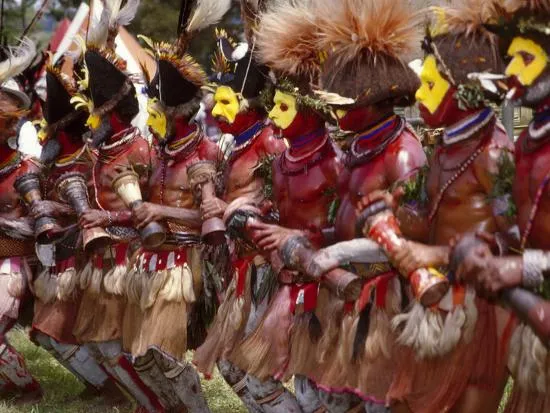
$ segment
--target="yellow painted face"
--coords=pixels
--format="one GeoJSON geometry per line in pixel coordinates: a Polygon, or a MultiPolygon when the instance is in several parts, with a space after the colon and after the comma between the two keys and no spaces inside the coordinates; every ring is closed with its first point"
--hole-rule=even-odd
{"type": "Polygon", "coordinates": [[[149,99],[147,107],[148,117],[147,124],[157,136],[162,139],[165,139],[167,134],[167,121],[165,113],[161,109],[158,104],[157,99],[149,99]]]}
{"type": "Polygon", "coordinates": [[[273,99],[274,103],[274,107],[269,114],[269,117],[274,123],[277,127],[283,130],[288,128],[294,120],[297,114],[297,103],[295,97],[277,90],[273,99]]]}
{"type": "Polygon", "coordinates": [[[538,44],[532,40],[521,37],[515,37],[511,43],[507,53],[512,59],[506,69],[505,75],[510,76],[515,76],[523,86],[528,86],[532,85],[545,69],[549,62],[549,57],[543,48],[538,44]]]}
{"type": "Polygon", "coordinates": [[[217,88],[214,96],[215,104],[212,110],[212,115],[215,117],[219,117],[225,119],[229,124],[233,124],[240,109],[240,106],[238,97],[231,87],[225,86],[221,86],[217,88]]]}
{"type": "Polygon", "coordinates": [[[417,91],[415,97],[417,101],[421,104],[432,114],[436,112],[444,99],[451,86],[449,82],[442,76],[437,67],[437,62],[434,55],[428,55],[424,61],[420,75],[421,85],[417,91]]]}
{"type": "Polygon", "coordinates": [[[100,125],[101,123],[101,119],[97,114],[93,113],[91,113],[88,118],[86,122],[86,126],[92,130],[93,130],[97,129],[100,125]]]}

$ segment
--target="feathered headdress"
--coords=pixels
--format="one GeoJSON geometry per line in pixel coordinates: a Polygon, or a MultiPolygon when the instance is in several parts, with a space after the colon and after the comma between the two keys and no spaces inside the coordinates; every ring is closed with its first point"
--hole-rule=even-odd
{"type": "Polygon", "coordinates": [[[258,63],[253,53],[255,46],[255,32],[259,19],[259,15],[262,6],[266,2],[259,1],[241,0],[241,13],[245,30],[246,42],[238,43],[228,35],[224,29],[216,29],[216,41],[217,47],[212,62],[212,71],[211,80],[218,85],[229,86],[245,100],[250,105],[254,99],[258,98],[268,83],[268,68],[258,63]]]}
{"type": "Polygon", "coordinates": [[[501,58],[497,36],[487,29],[487,25],[495,21],[501,13],[501,8],[495,0],[463,0],[460,4],[454,7],[431,7],[432,22],[429,26],[423,44],[425,53],[434,55],[442,72],[455,87],[474,89],[480,85],[473,78],[478,78],[480,74],[501,74],[504,69],[504,64],[501,58]]]}
{"type": "Polygon", "coordinates": [[[256,32],[255,52],[259,62],[270,68],[276,78],[276,88],[295,97],[298,104],[312,109],[329,117],[330,109],[326,104],[314,96],[313,89],[318,87],[321,64],[325,56],[324,52],[319,49],[317,15],[318,11],[316,6],[317,2],[310,0],[278,0],[268,4],[266,11],[260,14],[258,28],[256,32]]]}
{"type": "Polygon", "coordinates": [[[192,114],[201,98],[201,88],[207,84],[207,77],[202,67],[187,52],[190,42],[197,33],[203,29],[219,22],[231,6],[231,0],[182,0],[178,26],[178,40],[174,43],[155,43],[149,39],[142,37],[150,48],[151,53],[156,59],[158,63],[156,73],[152,80],[147,79],[149,96],[156,99],[167,108],[177,108],[178,112],[184,114],[192,114]]]}
{"type": "MultiPolygon", "coordinates": [[[[123,0],[103,0],[104,7],[99,21],[91,22],[84,54],[84,81],[80,83],[86,90],[88,97],[76,96],[73,101],[78,107],[86,107],[88,111],[100,117],[116,108],[119,113],[129,120],[138,113],[139,107],[133,84],[125,71],[126,63],[116,55],[114,42],[120,26],[128,24],[133,20],[139,5],[139,0],[128,0],[123,4],[123,0]]],[[[98,5],[98,0],[92,0],[91,11],[98,5]]]]}
{"type": "Polygon", "coordinates": [[[21,91],[6,83],[19,75],[32,63],[36,53],[36,48],[34,43],[28,39],[23,39],[18,46],[5,48],[4,53],[5,57],[0,63],[0,94],[5,99],[17,102],[18,109],[15,111],[7,111],[0,107],[0,117],[16,117],[22,115],[30,105],[30,99],[21,91]]]}
{"type": "Polygon", "coordinates": [[[322,57],[318,47],[318,27],[316,23],[316,14],[315,3],[310,0],[304,0],[286,1],[282,0],[272,3],[260,17],[260,22],[256,35],[256,47],[258,60],[280,75],[296,78],[301,78],[302,82],[317,83],[322,57]]]}
{"type": "Polygon", "coordinates": [[[491,30],[493,30],[507,41],[518,35],[524,36],[532,39],[542,46],[549,54],[550,52],[550,14],[550,0],[502,0],[503,9],[499,20],[497,24],[491,25],[491,30]]]}
{"type": "Polygon", "coordinates": [[[318,0],[318,37],[319,49],[328,51],[328,56],[323,65],[322,76],[322,89],[327,92],[319,95],[332,104],[355,104],[368,105],[389,99],[404,100],[410,102],[419,84],[418,79],[414,72],[408,67],[407,63],[420,39],[418,31],[419,15],[413,12],[406,2],[399,0],[344,0],[337,2],[330,0],[318,0]]]}
{"type": "MultiPolygon", "coordinates": [[[[59,70],[64,61],[60,60],[56,65],[52,65],[49,61],[46,67],[46,82],[47,96],[43,106],[44,125],[40,135],[42,141],[52,136],[53,138],[58,131],[69,129],[75,134],[83,133],[87,114],[83,109],[75,109],[70,100],[77,94],[77,87],[74,79],[70,78],[59,70]]],[[[51,54],[49,58],[51,62],[51,54]]]]}

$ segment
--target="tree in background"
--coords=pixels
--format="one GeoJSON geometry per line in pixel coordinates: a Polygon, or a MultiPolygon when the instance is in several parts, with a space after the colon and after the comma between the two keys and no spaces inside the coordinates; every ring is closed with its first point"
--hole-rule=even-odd
{"type": "MultiPolygon", "coordinates": [[[[135,19],[128,29],[133,35],[142,34],[156,40],[170,41],[175,40],[181,0],[141,0],[140,8],[135,19]]],[[[14,39],[19,38],[45,0],[0,0],[0,4],[3,4],[3,20],[2,44],[13,43],[14,39]]],[[[66,17],[71,19],[83,0],[49,0],[45,9],[44,15],[28,34],[36,40],[43,46],[48,42],[49,37],[59,21],[66,17]]],[[[201,33],[193,42],[190,52],[208,69],[210,65],[210,59],[215,45],[214,28],[210,28],[201,33]]],[[[219,25],[224,28],[237,39],[241,35],[239,1],[234,0],[234,6],[219,25]]]]}
{"type": "MultiPolygon", "coordinates": [[[[151,38],[156,41],[171,41],[175,40],[178,22],[179,12],[181,0],[141,0],[140,8],[136,17],[129,27],[129,31],[135,35],[141,34],[151,38]]],[[[207,68],[210,68],[210,59],[215,46],[214,27],[203,31],[203,32],[193,40],[190,52],[195,58],[207,68]]],[[[239,2],[234,0],[234,6],[219,25],[227,30],[237,38],[240,33],[240,15],[239,2]]]]}

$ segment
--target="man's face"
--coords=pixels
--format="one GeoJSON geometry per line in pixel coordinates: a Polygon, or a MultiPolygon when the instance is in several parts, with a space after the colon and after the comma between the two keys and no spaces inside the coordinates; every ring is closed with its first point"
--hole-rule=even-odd
{"type": "Polygon", "coordinates": [[[417,91],[415,97],[419,105],[420,114],[426,124],[430,127],[436,128],[446,126],[454,121],[456,115],[459,110],[457,100],[453,97],[456,90],[442,74],[437,67],[437,62],[434,55],[428,55],[424,61],[420,75],[421,85],[417,91]]]}
{"type": "Polygon", "coordinates": [[[148,113],[147,125],[150,129],[158,138],[162,140],[166,139],[167,135],[167,119],[165,114],[161,107],[156,99],[150,99],[148,103],[147,109],[148,113]]]}
{"type": "Polygon", "coordinates": [[[532,40],[524,37],[515,37],[511,43],[507,53],[511,60],[506,69],[505,73],[510,79],[511,91],[507,98],[513,101],[517,101],[521,99],[533,85],[537,82],[548,67],[549,59],[548,54],[539,44],[532,40]]]}
{"type": "Polygon", "coordinates": [[[238,97],[231,87],[225,86],[219,86],[216,91],[214,97],[215,104],[212,110],[212,114],[219,123],[224,122],[228,124],[233,124],[240,110],[240,106],[238,97]]]}
{"type": "Polygon", "coordinates": [[[421,85],[417,91],[415,96],[418,103],[424,107],[432,115],[437,112],[451,87],[450,83],[443,77],[438,68],[435,56],[429,54],[424,61],[420,75],[421,85]]]}
{"type": "Polygon", "coordinates": [[[268,116],[279,129],[284,130],[288,128],[293,122],[297,115],[297,103],[295,97],[277,90],[274,97],[274,106],[268,116]]]}

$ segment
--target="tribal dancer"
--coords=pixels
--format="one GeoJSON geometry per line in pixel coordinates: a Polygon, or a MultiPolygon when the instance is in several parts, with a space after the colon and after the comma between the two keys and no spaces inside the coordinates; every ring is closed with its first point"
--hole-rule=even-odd
{"type": "MultiPolygon", "coordinates": [[[[325,126],[325,121],[330,118],[330,109],[313,96],[312,85],[317,83],[321,56],[314,46],[316,27],[311,19],[312,11],[306,2],[280,2],[261,15],[255,48],[258,52],[259,60],[277,73],[278,77],[270,118],[288,141],[291,147],[272,162],[273,198],[280,215],[279,226],[256,221],[249,225],[254,240],[261,249],[272,251],[275,258],[287,237],[298,234],[318,248],[325,243],[323,229],[329,227],[329,211],[335,199],[338,178],[342,169],[338,150],[334,145],[325,126]]],[[[249,388],[265,412],[300,411],[309,412],[326,411],[319,398],[317,390],[311,379],[315,379],[322,368],[315,357],[322,329],[316,314],[318,306],[318,283],[309,281],[305,274],[282,269],[278,274],[280,285],[260,323],[236,349],[235,363],[249,374],[249,388]],[[294,375],[299,406],[287,394],[276,380],[287,379],[294,375]],[[272,383],[270,394],[264,393],[272,383]]],[[[276,264],[272,257],[272,265],[276,264]]]]}
{"type": "MultiPolygon", "coordinates": [[[[216,32],[219,49],[214,59],[214,70],[213,79],[217,87],[214,96],[215,105],[212,111],[222,132],[232,134],[235,140],[224,168],[224,195],[222,199],[216,198],[202,203],[203,219],[227,216],[231,234],[239,234],[239,230],[231,227],[231,212],[246,205],[262,210],[270,210],[269,191],[270,185],[265,172],[274,158],[286,149],[284,142],[274,136],[273,127],[266,124],[267,115],[262,97],[269,89],[268,69],[256,62],[250,49],[255,43],[253,34],[258,12],[249,1],[241,1],[241,10],[246,27],[247,43],[236,44],[223,30],[216,32]]],[[[194,360],[199,370],[207,377],[211,375],[216,362],[221,374],[251,412],[264,411],[248,390],[246,373],[232,363],[232,352],[235,347],[257,324],[270,301],[272,289],[277,282],[270,265],[263,256],[241,237],[236,235],[233,240],[233,255],[231,264],[234,275],[205,343],[197,350],[194,360]]],[[[293,397],[285,391],[285,396],[293,397]]]]}
{"type": "MultiPolygon", "coordinates": [[[[88,349],[78,344],[72,333],[80,301],[80,292],[78,286],[78,280],[84,259],[80,233],[77,228],[70,231],[58,242],[51,246],[55,259],[50,263],[43,263],[44,269],[34,282],[35,307],[31,338],[47,350],[65,367],[83,382],[88,388],[89,396],[96,396],[99,390],[113,405],[125,399],[113,381],[90,355],[88,349]]],[[[63,226],[68,227],[76,223],[77,219],[76,213],[66,199],[60,199],[59,184],[67,183],[67,179],[80,178],[83,183],[83,191],[87,196],[85,186],[90,177],[91,162],[83,137],[87,115],[84,110],[75,110],[70,101],[76,92],[76,86],[69,77],[61,73],[59,67],[48,65],[46,69],[46,80],[47,98],[43,109],[44,119],[39,137],[43,147],[40,161],[48,168],[45,189],[48,200],[34,202],[30,209],[35,220],[45,216],[55,218],[63,226]]]]}
{"type": "Polygon", "coordinates": [[[126,64],[115,55],[114,44],[119,22],[129,22],[137,9],[137,1],[129,1],[120,11],[112,3],[107,9],[113,13],[104,13],[97,29],[89,31],[87,49],[84,54],[84,68],[83,85],[86,89],[87,96],[77,96],[73,98],[77,105],[85,105],[90,112],[87,123],[92,132],[92,145],[95,150],[95,157],[92,169],[92,181],[93,185],[92,208],[81,215],[80,224],[84,230],[100,227],[105,228],[112,238],[113,244],[97,251],[81,273],[80,286],[83,291],[79,310],[73,333],[80,343],[85,343],[96,359],[116,382],[125,388],[139,403],[138,409],[154,413],[164,410],[154,393],[143,383],[122,351],[123,318],[126,305],[123,290],[132,246],[138,235],[132,227],[132,215],[112,187],[113,179],[123,171],[130,169],[141,176],[144,184],[151,170],[151,156],[149,144],[131,124],[132,119],[138,114],[139,108],[135,89],[124,69],[126,64]],[[106,37],[108,41],[104,47],[99,46],[106,37]]]}
{"type": "MultiPolygon", "coordinates": [[[[411,55],[419,39],[418,20],[405,2],[390,0],[346,0],[339,2],[326,0],[318,2],[320,50],[331,50],[322,66],[321,84],[324,91],[317,93],[335,110],[340,130],[354,133],[345,161],[345,169],[338,180],[338,194],[340,201],[334,224],[336,242],[356,239],[357,204],[364,195],[389,190],[405,183],[426,164],[426,157],[419,139],[405,119],[395,114],[394,106],[407,106],[414,102],[414,95],[419,85],[418,77],[407,65],[406,57],[411,55]]],[[[333,361],[318,383],[325,390],[321,395],[330,412],[346,412],[361,404],[353,392],[366,401],[366,412],[386,412],[385,397],[391,383],[395,367],[394,346],[395,338],[391,331],[391,318],[401,312],[401,284],[397,273],[387,264],[372,265],[351,263],[353,270],[367,280],[363,287],[362,300],[346,303],[332,294],[330,319],[339,320],[340,326],[332,326],[332,351],[324,350],[333,361]]],[[[407,221],[402,221],[401,228],[406,235],[413,232],[407,221]]]]}
{"type": "MultiPolygon", "coordinates": [[[[522,256],[493,257],[490,250],[468,254],[459,275],[467,281],[473,281],[483,292],[493,296],[507,288],[520,287],[541,293],[548,300],[548,289],[550,238],[549,216],[550,210],[549,188],[550,174],[548,164],[550,157],[550,4],[546,2],[518,0],[506,2],[504,25],[497,28],[498,32],[503,34],[508,42],[507,55],[511,60],[505,71],[510,89],[507,97],[513,105],[532,108],[535,116],[529,125],[521,134],[515,145],[515,178],[510,186],[516,208],[521,241],[520,248],[522,256]]],[[[536,316],[538,327],[544,327],[546,334],[545,341],[541,341],[529,326],[522,324],[517,327],[510,342],[509,368],[514,379],[514,389],[505,412],[513,413],[542,413],[550,410],[550,371],[548,367],[548,322],[544,313],[536,316]]]]}
{"type": "Polygon", "coordinates": [[[19,119],[25,115],[30,106],[30,101],[26,95],[7,82],[26,68],[35,56],[35,45],[26,39],[17,47],[8,49],[8,55],[0,64],[0,231],[0,394],[2,398],[14,394],[18,396],[20,402],[38,402],[42,396],[41,387],[26,368],[23,358],[7,341],[6,335],[17,321],[21,303],[29,293],[28,285],[32,280],[30,261],[34,255],[34,240],[33,223],[20,201],[19,195],[13,189],[14,180],[27,173],[35,173],[40,171],[40,164],[30,159],[24,159],[22,154],[17,150],[17,137],[16,126],[19,119]]]}
{"type": "Polygon", "coordinates": [[[198,325],[207,321],[195,316],[206,298],[203,283],[202,261],[200,201],[196,196],[196,177],[191,168],[219,164],[223,157],[217,145],[206,138],[201,126],[193,120],[199,109],[207,77],[200,65],[187,53],[189,42],[195,33],[219,21],[230,7],[230,1],[211,0],[200,2],[192,9],[181,8],[178,40],[173,44],[156,44],[146,39],[157,58],[157,73],[148,83],[149,102],[148,107],[149,116],[148,123],[155,137],[154,146],[155,150],[147,200],[132,210],[138,230],[157,221],[165,225],[168,235],[163,244],[153,247],[144,245],[137,253],[127,289],[132,304],[125,317],[124,346],[136,359],[135,366],[143,380],[153,388],[170,411],[209,412],[202,390],[199,377],[193,366],[186,361],[186,352],[196,343],[201,343],[202,338],[196,335],[206,327],[198,325]]]}
{"type": "MultiPolygon", "coordinates": [[[[428,209],[424,223],[426,244],[406,241],[395,259],[396,265],[410,273],[419,268],[442,268],[449,264],[449,242],[455,236],[469,231],[482,230],[492,233],[508,224],[497,208],[495,179],[505,159],[510,159],[513,147],[488,103],[492,100],[498,102],[498,95],[482,89],[483,76],[503,70],[496,37],[483,27],[494,11],[491,2],[468,0],[458,8],[435,8],[437,20],[423,41],[425,56],[420,76],[421,85],[416,94],[422,118],[429,127],[444,127],[441,143],[437,145],[426,178],[428,209]]],[[[427,309],[417,302],[409,313],[397,316],[393,321],[400,328],[398,369],[388,396],[398,409],[415,412],[458,412],[497,411],[507,376],[504,363],[506,327],[510,328],[512,320],[507,313],[475,295],[474,289],[454,285],[437,306],[427,309]]]]}

